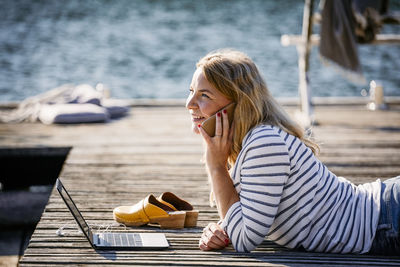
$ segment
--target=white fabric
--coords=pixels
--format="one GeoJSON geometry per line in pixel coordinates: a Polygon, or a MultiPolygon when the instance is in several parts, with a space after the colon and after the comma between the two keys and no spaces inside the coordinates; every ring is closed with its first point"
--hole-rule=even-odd
{"type": "Polygon", "coordinates": [[[96,90],[92,87],[91,86],[86,84],[76,86],[72,91],[70,96],[71,98],[72,99],[68,102],[71,103],[78,103],[80,104],[89,103],[97,105],[101,105],[102,93],[96,90]]]}
{"type": "Polygon", "coordinates": [[[71,123],[79,123],[100,122],[104,122],[109,119],[109,115],[106,109],[102,107],[92,104],[56,104],[52,105],[42,105],[38,116],[40,121],[45,124],[62,123],[66,124],[71,123]]]}
{"type": "Polygon", "coordinates": [[[128,106],[130,105],[129,101],[124,100],[120,99],[103,99],[101,102],[101,106],[102,106],[107,109],[108,112],[110,116],[111,119],[121,117],[125,115],[129,112],[130,107],[128,106]]]}

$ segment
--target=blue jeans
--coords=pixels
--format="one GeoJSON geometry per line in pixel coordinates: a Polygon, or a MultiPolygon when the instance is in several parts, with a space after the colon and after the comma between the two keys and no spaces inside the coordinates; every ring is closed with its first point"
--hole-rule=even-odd
{"type": "Polygon", "coordinates": [[[371,248],[369,252],[370,254],[389,255],[400,255],[400,236],[399,234],[400,230],[399,226],[400,222],[400,176],[383,181],[382,185],[381,202],[381,209],[375,237],[371,248]]]}

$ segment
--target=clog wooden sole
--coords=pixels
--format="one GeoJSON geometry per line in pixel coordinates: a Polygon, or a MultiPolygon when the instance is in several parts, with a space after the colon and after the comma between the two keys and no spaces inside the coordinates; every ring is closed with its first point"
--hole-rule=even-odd
{"type": "Polygon", "coordinates": [[[190,210],[186,211],[183,211],[186,213],[185,224],[184,222],[184,227],[189,228],[196,227],[197,225],[198,216],[199,212],[198,210],[190,210]]]}
{"type": "Polygon", "coordinates": [[[182,211],[177,211],[173,212],[169,212],[169,217],[151,218],[150,219],[149,223],[152,224],[157,224],[159,225],[161,229],[179,229],[184,228],[186,213],[182,211]]]}
{"type": "MultiPolygon", "coordinates": [[[[168,213],[168,217],[149,218],[148,222],[141,221],[143,220],[130,221],[124,218],[121,218],[114,214],[114,220],[127,226],[134,227],[142,226],[148,224],[148,223],[152,224],[156,224],[160,226],[161,229],[179,229],[184,228],[185,224],[185,219],[186,215],[185,212],[181,211],[173,211],[175,212],[170,212],[168,213]]],[[[197,217],[196,220],[197,222],[197,217]]]]}

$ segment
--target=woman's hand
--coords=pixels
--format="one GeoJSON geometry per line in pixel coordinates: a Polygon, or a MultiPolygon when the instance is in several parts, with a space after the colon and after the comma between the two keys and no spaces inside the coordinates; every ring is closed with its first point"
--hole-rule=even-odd
{"type": "Polygon", "coordinates": [[[215,136],[211,137],[199,126],[199,131],[205,141],[207,146],[206,151],[205,157],[207,167],[210,173],[211,173],[215,170],[227,169],[227,165],[228,157],[231,149],[233,136],[233,124],[231,128],[229,125],[228,115],[226,110],[221,111],[216,114],[216,119],[215,136]]]}
{"type": "Polygon", "coordinates": [[[203,233],[200,240],[199,241],[199,248],[204,251],[215,250],[219,250],[224,248],[229,245],[229,238],[223,229],[216,223],[209,223],[208,226],[203,229],[203,233]]]}
{"type": "Polygon", "coordinates": [[[206,165],[211,182],[212,188],[220,218],[223,219],[229,209],[235,202],[239,201],[239,197],[235,189],[227,167],[228,159],[231,150],[233,135],[233,131],[234,123],[230,128],[227,111],[223,110],[222,112],[217,113],[216,120],[216,125],[215,136],[211,137],[200,127],[199,131],[206,143],[206,151],[205,155],[206,165]]]}

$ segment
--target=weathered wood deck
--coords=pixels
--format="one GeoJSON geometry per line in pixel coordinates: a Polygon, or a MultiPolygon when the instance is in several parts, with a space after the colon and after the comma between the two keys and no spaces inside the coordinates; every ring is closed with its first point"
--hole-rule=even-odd
{"type": "MultiPolygon", "coordinates": [[[[249,254],[234,253],[232,247],[216,252],[203,252],[198,249],[198,242],[202,229],[207,223],[218,219],[216,209],[208,207],[208,189],[206,174],[201,162],[202,146],[200,138],[191,133],[188,113],[183,107],[163,106],[157,107],[133,107],[130,116],[105,124],[66,125],[18,124],[0,124],[0,146],[14,147],[69,146],[73,147],[63,168],[61,176],[67,188],[90,224],[107,225],[113,223],[112,209],[118,205],[135,203],[150,193],[159,194],[165,191],[171,191],[191,202],[200,211],[197,229],[163,230],[154,227],[126,228],[130,232],[164,232],[171,245],[169,249],[158,251],[95,251],[77,230],[72,217],[55,189],[20,263],[21,266],[76,265],[138,265],[155,266],[174,265],[197,266],[245,266],[342,265],[385,266],[400,265],[400,257],[382,257],[366,255],[343,255],[299,252],[286,250],[267,240],[256,250],[249,254]],[[66,236],[58,237],[55,230],[66,224],[70,224],[65,228],[66,236]]],[[[368,111],[361,105],[327,106],[316,106],[315,113],[319,125],[313,128],[314,135],[321,144],[320,157],[333,172],[356,183],[370,182],[379,177],[383,179],[392,177],[400,174],[400,106],[392,106],[389,111],[368,111]]],[[[113,226],[112,230],[125,231],[123,226],[113,226]]]]}

